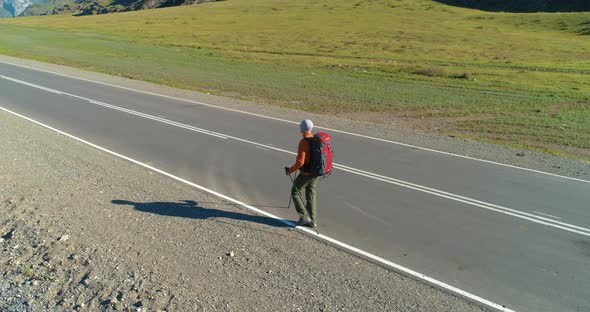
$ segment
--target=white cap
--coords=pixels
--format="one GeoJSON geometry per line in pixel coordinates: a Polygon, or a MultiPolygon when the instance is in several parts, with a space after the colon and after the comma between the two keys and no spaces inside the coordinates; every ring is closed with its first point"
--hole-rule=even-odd
{"type": "Polygon", "coordinates": [[[313,128],[313,123],[311,120],[305,119],[307,120],[303,120],[300,124],[300,128],[301,132],[311,132],[313,128]]]}

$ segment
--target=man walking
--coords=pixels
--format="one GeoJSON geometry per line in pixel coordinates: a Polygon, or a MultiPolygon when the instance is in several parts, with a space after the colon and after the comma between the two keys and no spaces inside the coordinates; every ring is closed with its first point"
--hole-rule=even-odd
{"type": "Polygon", "coordinates": [[[303,137],[299,143],[297,156],[295,164],[291,167],[285,167],[286,174],[289,175],[299,170],[300,172],[294,182],[291,192],[292,199],[300,218],[296,226],[307,225],[312,228],[317,227],[316,189],[318,177],[313,175],[310,171],[311,143],[313,136],[312,132],[313,124],[311,120],[303,120],[300,124],[300,131],[303,137]],[[303,203],[301,197],[303,190],[305,190],[306,204],[303,203]]]}

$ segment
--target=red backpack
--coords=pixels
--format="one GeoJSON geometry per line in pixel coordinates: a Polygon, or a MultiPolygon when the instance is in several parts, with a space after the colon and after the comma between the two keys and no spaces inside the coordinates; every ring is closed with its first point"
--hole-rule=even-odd
{"type": "Polygon", "coordinates": [[[310,145],[310,154],[309,172],[314,176],[320,177],[321,176],[326,176],[332,173],[333,150],[331,137],[327,134],[322,132],[320,132],[307,140],[310,145]]]}

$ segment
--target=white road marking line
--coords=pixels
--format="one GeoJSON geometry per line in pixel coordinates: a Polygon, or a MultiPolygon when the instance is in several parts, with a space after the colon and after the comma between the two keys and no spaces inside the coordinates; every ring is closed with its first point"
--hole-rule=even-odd
{"type": "Polygon", "coordinates": [[[552,218],[558,219],[562,219],[562,218],[552,215],[536,211],[531,211],[534,213],[546,216],[552,218]]]}
{"type": "Polygon", "coordinates": [[[60,95],[63,93],[59,91],[34,84],[19,80],[9,77],[1,75],[0,74],[0,78],[19,83],[25,85],[40,89],[45,91],[60,95]]]}
{"type": "Polygon", "coordinates": [[[255,148],[266,151],[271,151],[269,149],[258,146],[254,146],[257,147],[255,148]]]}
{"type": "Polygon", "coordinates": [[[223,139],[227,139],[228,137],[222,134],[188,125],[176,122],[166,119],[143,113],[132,110],[101,102],[89,99],[64,92],[62,95],[66,95],[74,97],[80,99],[85,100],[93,104],[120,111],[134,115],[153,120],[161,122],[167,124],[182,128],[196,132],[209,135],[223,139]]]}
{"type": "Polygon", "coordinates": [[[120,111],[161,122],[189,130],[209,135],[223,139],[227,139],[227,137],[221,134],[211,131],[183,124],[147,114],[128,109],[102,102],[87,98],[72,94],[49,88],[38,85],[17,79],[12,78],[0,75],[0,79],[1,78],[17,83],[49,92],[60,95],[64,95],[87,101],[92,104],[101,106],[120,111]]]}
{"type": "MultiPolygon", "coordinates": [[[[98,84],[116,88],[160,97],[204,106],[258,117],[293,124],[298,124],[299,122],[258,114],[207,103],[171,96],[156,93],[107,83],[89,79],[73,76],[36,68],[29,66],[18,64],[0,60],[0,63],[9,65],[47,73],[59,76],[98,84]]],[[[323,129],[329,131],[358,137],[397,145],[450,156],[497,165],[530,172],[581,182],[590,183],[590,180],[583,179],[565,176],[533,169],[522,167],[507,164],[448,152],[438,150],[390,140],[345,131],[331,128],[315,126],[318,129],[323,129]]]]}
{"type": "MultiPolygon", "coordinates": [[[[401,273],[460,296],[481,305],[504,312],[515,312],[515,311],[468,292],[405,267],[342,242],[304,227],[296,227],[301,231],[311,236],[338,246],[340,248],[366,258],[401,273]]],[[[153,171],[223,199],[238,205],[255,213],[261,215],[274,219],[289,226],[295,226],[294,222],[284,219],[225,195],[169,173],[149,165],[110,150],[80,138],[47,125],[2,107],[0,107],[1,110],[14,115],[48,129],[85,144],[153,171]]]]}
{"type": "MultiPolygon", "coordinates": [[[[391,184],[426,193],[432,195],[486,209],[555,228],[590,237],[590,229],[550,219],[509,208],[485,202],[459,195],[416,184],[409,182],[346,166],[334,163],[334,168],[347,172],[391,184]]],[[[224,139],[230,139],[254,145],[258,147],[290,154],[295,156],[296,153],[271,146],[211,131],[172,121],[136,111],[105,103],[68,93],[55,90],[16,79],[12,78],[7,80],[54,93],[61,92],[58,94],[69,96],[87,101],[93,104],[120,111],[186,129],[224,139]]],[[[9,78],[1,75],[2,78],[9,78]]]]}
{"type": "Polygon", "coordinates": [[[464,200],[470,202],[470,204],[484,208],[493,210],[498,209],[513,213],[520,214],[529,217],[535,218],[546,221],[584,231],[590,232],[590,228],[586,228],[541,217],[521,211],[490,203],[459,195],[424,186],[405,181],[392,178],[380,175],[370,172],[363,171],[359,169],[349,167],[341,165],[337,165],[334,167],[344,167],[338,169],[342,170],[344,168],[353,171],[357,171],[354,173],[361,175],[371,175],[375,179],[389,180],[383,182],[388,182],[394,184],[400,183],[409,188],[418,188],[422,191],[428,193],[433,192],[442,197],[449,196],[453,197],[454,200],[460,201],[464,200]],[[479,206],[481,205],[484,205],[488,207],[479,206]]]}

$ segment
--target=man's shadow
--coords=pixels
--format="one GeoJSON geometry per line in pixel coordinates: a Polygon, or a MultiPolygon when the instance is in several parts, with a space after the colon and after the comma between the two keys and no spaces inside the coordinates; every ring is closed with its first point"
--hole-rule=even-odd
{"type": "Polygon", "coordinates": [[[198,203],[192,200],[183,200],[179,202],[149,202],[143,203],[124,200],[112,200],[112,204],[133,206],[136,210],[160,215],[196,219],[212,219],[223,218],[252,222],[275,227],[290,227],[284,223],[272,218],[247,214],[222,210],[201,207],[198,203]]]}

